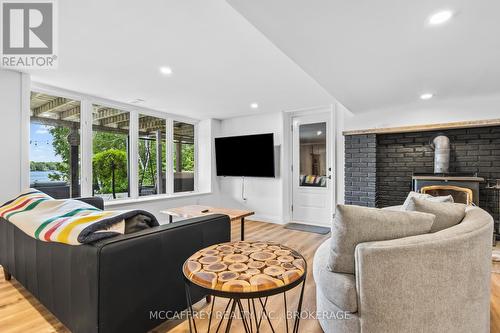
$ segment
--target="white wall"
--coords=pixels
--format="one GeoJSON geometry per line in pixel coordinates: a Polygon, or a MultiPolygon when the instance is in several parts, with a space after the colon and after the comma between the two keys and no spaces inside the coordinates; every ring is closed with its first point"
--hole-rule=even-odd
{"type": "Polygon", "coordinates": [[[345,139],[342,133],[345,127],[345,122],[346,118],[352,116],[352,113],[340,103],[337,102],[335,110],[335,126],[336,130],[335,137],[335,175],[334,175],[336,187],[336,191],[335,195],[337,204],[343,204],[345,201],[345,139]]]}
{"type": "Polygon", "coordinates": [[[278,165],[279,169],[276,178],[259,178],[245,177],[245,191],[246,201],[242,200],[241,193],[242,177],[218,177],[218,182],[220,194],[220,204],[225,207],[246,209],[255,211],[256,215],[253,218],[263,221],[267,221],[277,223],[283,223],[283,219],[282,215],[283,211],[282,178],[282,160],[283,116],[281,112],[273,113],[227,119],[221,121],[220,125],[220,129],[217,134],[218,137],[244,135],[266,133],[274,133],[274,141],[275,147],[280,145],[279,161],[278,165]]]}
{"type": "Polygon", "coordinates": [[[427,101],[419,101],[413,104],[375,110],[369,112],[358,114],[346,118],[345,130],[380,128],[401,126],[430,124],[477,120],[496,119],[500,118],[500,95],[490,95],[456,99],[441,100],[438,95],[434,99],[427,101]]]}
{"type": "Polygon", "coordinates": [[[208,119],[207,120],[203,120],[198,123],[196,137],[195,139],[197,143],[197,159],[196,164],[198,180],[197,178],[198,191],[203,192],[212,192],[214,188],[213,185],[214,181],[213,176],[215,172],[215,165],[214,158],[215,150],[213,137],[215,129],[218,129],[218,120],[208,119]]]}
{"type": "Polygon", "coordinates": [[[0,70],[0,144],[2,155],[2,160],[0,164],[0,182],[1,186],[0,197],[0,202],[2,203],[19,193],[21,189],[21,142],[23,142],[21,135],[22,93],[22,74],[18,72],[0,70]]]}

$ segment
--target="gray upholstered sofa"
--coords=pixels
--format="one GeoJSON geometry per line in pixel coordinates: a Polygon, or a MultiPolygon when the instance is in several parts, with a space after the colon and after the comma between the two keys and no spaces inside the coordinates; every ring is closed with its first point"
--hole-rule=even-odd
{"type": "Polygon", "coordinates": [[[467,208],[465,217],[461,223],[439,232],[387,241],[361,243],[356,248],[355,254],[356,270],[355,275],[334,273],[327,269],[330,240],[323,243],[316,252],[313,267],[314,278],[317,286],[317,307],[320,324],[326,333],[354,332],[384,333],[399,332],[425,332],[484,333],[490,331],[490,288],[492,217],[482,209],[475,207],[467,208]]]}

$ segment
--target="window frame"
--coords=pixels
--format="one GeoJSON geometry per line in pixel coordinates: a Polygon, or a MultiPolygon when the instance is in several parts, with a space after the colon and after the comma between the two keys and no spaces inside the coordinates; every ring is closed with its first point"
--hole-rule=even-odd
{"type": "MultiPolygon", "coordinates": [[[[165,152],[165,161],[164,159],[166,169],[165,172],[165,176],[166,180],[165,185],[165,193],[161,193],[153,195],[139,196],[139,179],[137,178],[135,187],[137,191],[137,198],[146,198],[158,196],[166,195],[170,194],[169,189],[168,173],[169,173],[168,161],[169,151],[168,145],[169,139],[169,123],[167,118],[163,117],[159,117],[156,115],[146,113],[138,112],[136,120],[137,120],[137,127],[136,131],[137,139],[137,143],[135,148],[137,149],[135,157],[137,159],[136,163],[137,173],[137,177],[139,177],[139,162],[138,158],[139,150],[138,152],[139,142],[139,115],[147,116],[151,116],[165,121],[165,152]]],[[[156,168],[161,167],[160,165],[156,168]]]]}
{"type": "Polygon", "coordinates": [[[167,138],[168,136],[168,129],[171,128],[171,138],[170,142],[171,150],[171,155],[170,162],[172,168],[168,169],[168,162],[167,165],[167,173],[171,173],[172,183],[170,188],[167,182],[167,186],[171,189],[171,194],[176,195],[176,194],[191,193],[198,193],[198,132],[198,128],[197,123],[194,123],[187,121],[175,119],[171,119],[170,127],[167,128],[167,138]],[[193,182],[193,191],[174,192],[174,167],[173,163],[174,145],[173,134],[174,128],[173,126],[175,121],[193,125],[194,129],[193,133],[194,137],[194,154],[193,177],[194,177],[193,182]]]}
{"type": "MultiPolygon", "coordinates": [[[[86,153],[90,152],[90,168],[89,166],[90,172],[88,175],[90,184],[90,192],[87,196],[93,196],[92,184],[93,176],[92,158],[94,157],[93,150],[93,114],[92,114],[94,106],[106,107],[116,109],[120,111],[129,113],[129,129],[128,134],[130,138],[130,144],[128,154],[128,169],[130,173],[128,176],[129,184],[128,184],[130,196],[124,198],[105,200],[107,202],[112,202],[121,200],[132,199],[134,194],[132,185],[134,179],[138,179],[138,175],[134,175],[132,167],[134,160],[137,161],[137,157],[133,153],[137,154],[137,147],[134,146],[133,137],[133,129],[132,122],[138,122],[138,115],[132,112],[108,103],[97,103],[89,100],[90,104],[84,111],[88,113],[84,116],[88,119],[86,131],[89,131],[88,135],[90,135],[90,146],[86,147],[86,153]]],[[[138,140],[138,136],[137,134],[136,140],[138,140]]],[[[138,189],[137,191],[137,198],[138,196],[138,189]]],[[[138,123],[137,128],[138,130],[138,123]]]]}
{"type": "Polygon", "coordinates": [[[25,93],[28,105],[23,109],[25,114],[23,118],[26,123],[23,127],[29,136],[25,142],[27,153],[23,155],[21,164],[22,168],[21,172],[24,176],[22,177],[23,187],[29,187],[29,168],[25,170],[30,161],[29,150],[30,103],[29,98],[31,92],[47,94],[75,100],[80,102],[80,129],[81,143],[80,192],[82,197],[92,196],[92,159],[93,155],[92,118],[92,112],[93,104],[117,109],[130,114],[129,134],[130,138],[129,167],[130,173],[129,177],[130,197],[121,199],[107,200],[106,203],[142,201],[149,199],[153,200],[199,193],[198,180],[198,130],[199,120],[172,114],[131,104],[119,102],[34,82],[25,86],[25,93]],[[138,158],[139,130],[139,115],[152,116],[166,120],[166,193],[140,197],[138,186],[139,173],[138,158]],[[194,126],[194,190],[174,193],[173,174],[174,176],[173,159],[173,127],[174,121],[190,124],[194,126]]]}

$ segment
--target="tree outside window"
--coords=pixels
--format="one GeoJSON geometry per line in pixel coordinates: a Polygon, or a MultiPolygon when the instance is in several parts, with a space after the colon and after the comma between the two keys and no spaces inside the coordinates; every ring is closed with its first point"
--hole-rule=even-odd
{"type": "Polygon", "coordinates": [[[174,163],[174,192],[194,191],[195,154],[194,143],[194,125],[181,122],[174,121],[174,133],[173,131],[174,140],[173,144],[174,148],[173,165],[174,163]]]}

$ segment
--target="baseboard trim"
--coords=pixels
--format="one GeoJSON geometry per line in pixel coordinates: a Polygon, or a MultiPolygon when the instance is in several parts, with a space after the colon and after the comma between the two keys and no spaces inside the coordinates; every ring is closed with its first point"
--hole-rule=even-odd
{"type": "Polygon", "coordinates": [[[277,224],[282,225],[286,224],[282,217],[274,216],[269,216],[256,214],[248,217],[245,219],[251,220],[269,223],[277,224]]]}
{"type": "Polygon", "coordinates": [[[287,223],[293,223],[304,224],[314,226],[330,228],[331,227],[331,223],[324,224],[320,223],[312,223],[300,221],[291,220],[287,223]]]}

